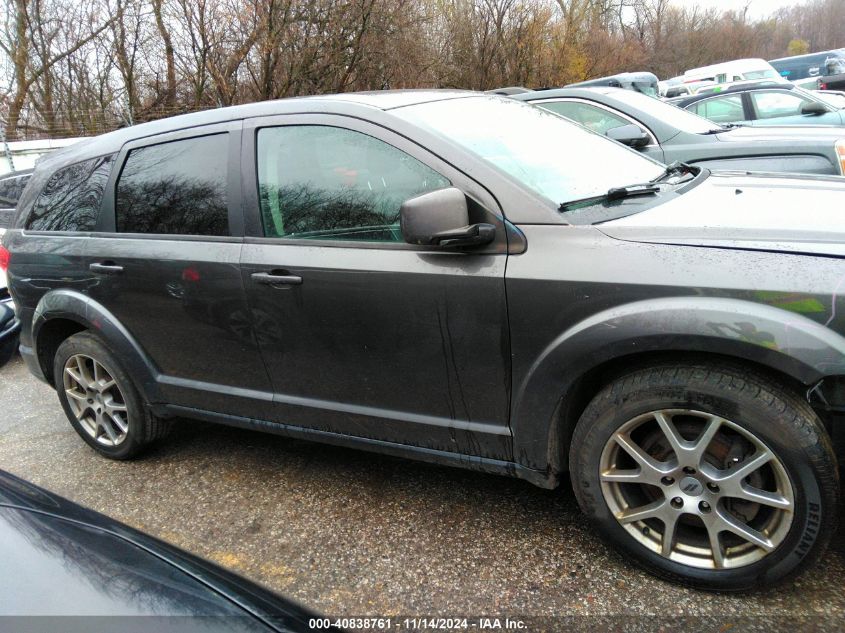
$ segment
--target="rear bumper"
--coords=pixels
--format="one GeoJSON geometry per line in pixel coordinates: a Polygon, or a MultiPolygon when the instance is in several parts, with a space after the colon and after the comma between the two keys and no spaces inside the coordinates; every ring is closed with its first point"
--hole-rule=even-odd
{"type": "Polygon", "coordinates": [[[18,330],[18,339],[19,351],[29,370],[35,377],[44,382],[48,382],[47,381],[41,369],[40,364],[35,351],[32,345],[31,328],[32,310],[19,309],[17,312],[18,330]]]}

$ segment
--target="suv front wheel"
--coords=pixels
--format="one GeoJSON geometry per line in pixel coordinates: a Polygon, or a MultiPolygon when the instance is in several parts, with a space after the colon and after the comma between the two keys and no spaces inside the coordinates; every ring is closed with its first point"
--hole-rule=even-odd
{"type": "Polygon", "coordinates": [[[580,505],[605,538],[654,574],[704,589],[735,591],[773,585],[799,572],[819,557],[834,532],[839,491],[836,462],[828,436],[811,407],[785,386],[752,372],[722,366],[656,366],[621,377],[604,388],[587,407],[575,429],[570,456],[573,486],[580,505]]]}
{"type": "Polygon", "coordinates": [[[82,438],[99,453],[109,458],[121,460],[132,458],[150,443],[166,434],[170,424],[148,411],[134,385],[118,361],[94,334],[83,332],[69,337],[59,347],[54,358],[53,377],[61,404],[72,426],[82,438]]]}

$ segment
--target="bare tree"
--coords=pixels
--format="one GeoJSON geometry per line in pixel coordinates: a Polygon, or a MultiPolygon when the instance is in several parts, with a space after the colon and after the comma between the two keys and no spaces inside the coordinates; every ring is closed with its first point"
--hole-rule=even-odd
{"type": "Polygon", "coordinates": [[[533,87],[556,85],[627,70],[649,70],[667,78],[692,67],[744,56],[776,57],[800,50],[833,48],[845,42],[845,3],[841,0],[809,0],[754,21],[745,10],[721,12],[671,0],[0,0],[0,106],[6,114],[6,134],[91,134],[184,111],[304,94],[407,87],[452,87],[482,89],[517,84],[533,87]]]}

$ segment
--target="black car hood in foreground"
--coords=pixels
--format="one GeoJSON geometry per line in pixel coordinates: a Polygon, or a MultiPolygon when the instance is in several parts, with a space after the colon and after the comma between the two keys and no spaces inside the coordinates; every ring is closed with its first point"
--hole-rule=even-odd
{"type": "Polygon", "coordinates": [[[311,613],[224,569],[4,472],[0,473],[0,629],[41,630],[244,631],[306,631],[311,613]]]}
{"type": "Polygon", "coordinates": [[[631,241],[801,253],[845,257],[845,177],[784,176],[777,174],[748,174],[744,172],[715,172],[686,193],[636,214],[599,224],[598,228],[610,237],[631,241]]]}

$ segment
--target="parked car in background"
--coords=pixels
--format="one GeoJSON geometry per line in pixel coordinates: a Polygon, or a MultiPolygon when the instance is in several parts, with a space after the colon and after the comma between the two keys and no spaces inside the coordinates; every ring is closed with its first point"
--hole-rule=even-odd
{"type": "Polygon", "coordinates": [[[840,58],[836,58],[829,61],[826,66],[827,70],[827,74],[819,78],[818,87],[821,90],[831,90],[840,91],[845,90],[845,59],[840,58]]]}
{"type": "Polygon", "coordinates": [[[845,89],[845,49],[837,49],[808,54],[777,59],[770,62],[780,75],[806,89],[837,90],[845,89]]]}
{"type": "Polygon", "coordinates": [[[780,58],[768,61],[772,66],[783,78],[792,82],[821,77],[827,74],[829,62],[833,59],[841,59],[845,62],[845,49],[836,49],[802,55],[780,58]]]}
{"type": "Polygon", "coordinates": [[[715,94],[702,94],[670,100],[672,104],[720,124],[739,123],[756,126],[790,126],[794,125],[821,126],[845,126],[845,111],[832,105],[827,101],[814,93],[802,89],[792,84],[767,83],[762,84],[734,86],[715,94]]]}
{"type": "Polygon", "coordinates": [[[732,125],[723,126],[659,100],[633,92],[610,88],[582,88],[549,90],[513,95],[513,99],[528,102],[565,117],[633,148],[652,158],[665,163],[681,161],[714,169],[841,175],[845,174],[845,129],[814,127],[797,128],[769,127],[762,129],[732,125]]]}
{"type": "Polygon", "coordinates": [[[658,79],[653,73],[647,72],[629,72],[570,84],[566,87],[592,87],[605,86],[631,90],[653,97],[659,96],[658,89],[658,79]]]}
{"type": "Polygon", "coordinates": [[[0,177],[0,230],[7,228],[11,222],[13,217],[16,205],[31,175],[32,169],[13,172],[0,177]]]}
{"type": "MultiPolygon", "coordinates": [[[[398,91],[269,101],[184,115],[119,130],[41,161],[19,204],[14,226],[3,239],[12,291],[23,323],[21,351],[32,373],[54,386],[68,420],[83,441],[106,458],[134,458],[181,416],[517,477],[549,489],[570,480],[581,507],[608,541],[653,573],[710,590],[747,590],[786,580],[818,559],[835,531],[839,490],[834,444],[845,427],[845,298],[840,291],[845,272],[844,179],[717,172],[698,166],[661,164],[547,111],[506,97],[461,91],[398,91]]],[[[622,94],[700,126],[699,145],[732,146],[715,124],[634,91],[604,88],[568,90],[571,94],[622,94]]]]}
{"type": "Polygon", "coordinates": [[[685,71],[683,75],[685,83],[701,81],[711,81],[717,84],[729,84],[742,81],[757,80],[785,81],[773,67],[763,59],[751,58],[730,61],[692,69],[685,71]]]}
{"type": "MultiPolygon", "coordinates": [[[[313,631],[315,614],[227,570],[19,478],[0,469],[0,558],[3,562],[3,572],[0,576],[0,616],[9,630],[83,630],[88,627],[78,624],[86,617],[108,616],[109,630],[160,631],[175,625],[178,631],[276,633],[313,631]],[[37,616],[50,621],[46,629],[34,624],[37,616]]],[[[106,630],[94,624],[92,630],[106,630]]]]}
{"type": "Polygon", "coordinates": [[[495,89],[487,91],[488,94],[494,94],[504,96],[508,96],[521,93],[530,92],[530,89],[520,86],[509,86],[495,89]]]}
{"type": "MultiPolygon", "coordinates": [[[[14,303],[8,290],[7,278],[5,270],[8,262],[1,259],[5,256],[0,250],[0,367],[7,363],[13,356],[17,350],[20,324],[15,314],[14,303]]],[[[12,221],[17,203],[31,175],[32,170],[25,170],[10,174],[0,178],[0,239],[12,221]]]]}
{"type": "MultiPolygon", "coordinates": [[[[665,98],[669,89],[675,88],[683,86],[682,77],[674,77],[669,79],[658,81],[658,95],[665,98]]],[[[674,94],[671,96],[679,96],[689,94],[688,90],[679,94],[674,94]]]]}
{"type": "Polygon", "coordinates": [[[666,82],[662,89],[661,96],[667,99],[683,96],[696,94],[700,90],[705,90],[716,85],[714,81],[705,80],[699,81],[694,81],[687,83],[683,83],[683,77],[678,77],[666,82]]]}
{"type": "Polygon", "coordinates": [[[798,87],[808,91],[820,91],[820,78],[810,78],[789,82],[798,87]]]}
{"type": "MultiPolygon", "coordinates": [[[[703,85],[696,88],[691,94],[698,95],[703,95],[719,93],[723,92],[729,89],[756,85],[761,82],[757,80],[744,80],[742,81],[732,82],[721,84],[709,82],[708,85],[703,85]]],[[[768,84],[771,80],[764,80],[768,84]]]]}

